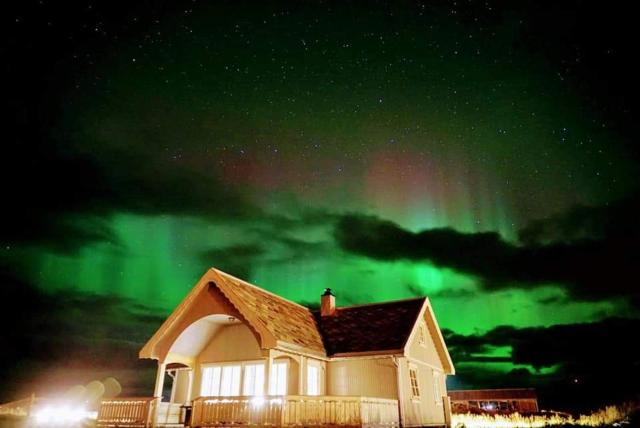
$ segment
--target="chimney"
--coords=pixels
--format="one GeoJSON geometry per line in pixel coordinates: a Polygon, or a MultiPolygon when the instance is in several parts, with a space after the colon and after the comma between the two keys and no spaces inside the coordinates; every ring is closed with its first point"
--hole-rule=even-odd
{"type": "Polygon", "coordinates": [[[323,293],[321,297],[321,317],[329,316],[333,316],[336,312],[335,301],[335,297],[332,292],[330,288],[326,288],[323,293]]]}

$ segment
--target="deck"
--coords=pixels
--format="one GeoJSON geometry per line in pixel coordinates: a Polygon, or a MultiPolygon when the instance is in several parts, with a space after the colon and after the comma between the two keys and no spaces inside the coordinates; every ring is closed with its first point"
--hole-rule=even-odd
{"type": "MultiPolygon", "coordinates": [[[[240,426],[253,427],[263,426],[276,427],[399,427],[398,400],[368,397],[350,396],[288,396],[241,397],[199,397],[193,401],[190,425],[195,428],[240,426]]],[[[97,423],[99,427],[142,427],[179,426],[184,424],[184,414],[179,404],[159,403],[151,397],[104,400],[99,413],[97,423]]]]}

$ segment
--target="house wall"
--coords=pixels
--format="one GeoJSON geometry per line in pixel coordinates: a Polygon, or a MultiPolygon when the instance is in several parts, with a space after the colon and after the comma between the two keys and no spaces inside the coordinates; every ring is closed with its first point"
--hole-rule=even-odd
{"type": "Polygon", "coordinates": [[[302,376],[300,386],[301,394],[308,394],[307,387],[307,368],[310,364],[319,367],[320,379],[320,390],[319,395],[328,395],[327,390],[327,363],[324,361],[308,357],[303,357],[304,366],[302,372],[301,370],[302,376]]]}
{"type": "Polygon", "coordinates": [[[310,357],[288,352],[289,351],[274,350],[273,353],[274,362],[279,361],[287,361],[289,364],[287,393],[290,395],[307,395],[307,368],[309,364],[318,366],[320,370],[320,395],[326,395],[326,365],[325,361],[310,357]]]}
{"type": "MultiPolygon", "coordinates": [[[[213,363],[256,361],[261,360],[267,362],[266,351],[262,350],[252,331],[244,323],[227,326],[221,327],[215,335],[196,358],[193,380],[192,397],[199,397],[202,378],[202,366],[213,363]]],[[[324,394],[324,384],[325,362],[280,351],[273,351],[273,362],[288,362],[288,376],[287,394],[291,395],[306,394],[306,365],[308,360],[313,360],[312,364],[318,364],[321,368],[321,394],[324,394]]]]}
{"type": "Polygon", "coordinates": [[[190,370],[177,370],[174,376],[175,376],[173,380],[174,384],[172,392],[173,393],[170,401],[174,403],[183,403],[189,400],[189,383],[192,378],[190,370]]]}
{"type": "Polygon", "coordinates": [[[278,357],[274,358],[273,362],[285,362],[288,364],[287,379],[287,395],[295,395],[299,394],[299,375],[300,365],[296,358],[292,358],[291,356],[283,355],[278,357]]]}
{"type": "Polygon", "coordinates": [[[222,327],[219,330],[198,356],[195,361],[192,392],[192,397],[196,397],[200,396],[200,389],[202,378],[202,366],[207,364],[220,362],[245,361],[258,360],[263,359],[263,354],[254,335],[248,327],[244,324],[235,324],[222,327]]]}
{"type": "Polygon", "coordinates": [[[391,357],[381,358],[354,358],[327,362],[326,381],[326,395],[342,395],[361,396],[396,399],[398,398],[397,389],[396,367],[391,357]]]}
{"type": "Polygon", "coordinates": [[[255,337],[249,328],[244,324],[239,323],[222,327],[212,338],[211,340],[204,348],[197,358],[198,364],[217,362],[255,360],[263,357],[260,347],[255,337]]]}
{"type": "Polygon", "coordinates": [[[407,356],[413,359],[419,360],[444,371],[442,361],[436,349],[435,341],[425,323],[423,319],[420,325],[421,325],[424,333],[425,341],[424,345],[420,344],[419,335],[418,333],[419,329],[417,328],[409,339],[407,350],[407,356]]]}
{"type": "Polygon", "coordinates": [[[445,412],[442,396],[435,397],[435,392],[434,383],[438,383],[440,392],[445,391],[445,376],[438,371],[429,366],[402,357],[398,359],[399,365],[400,384],[401,392],[401,404],[404,426],[440,426],[445,425],[445,412]],[[420,396],[413,399],[409,373],[409,368],[416,368],[418,384],[420,396]]]}
{"type": "Polygon", "coordinates": [[[446,385],[446,377],[441,358],[436,349],[436,343],[428,328],[424,319],[410,337],[406,349],[406,357],[400,358],[399,363],[401,406],[405,426],[424,426],[435,425],[440,426],[445,425],[445,409],[442,398],[447,396],[446,385]],[[409,374],[410,366],[416,370],[420,394],[420,398],[412,398],[412,391],[409,374]],[[421,325],[424,335],[424,344],[420,344],[420,336],[419,331],[421,325]]]}

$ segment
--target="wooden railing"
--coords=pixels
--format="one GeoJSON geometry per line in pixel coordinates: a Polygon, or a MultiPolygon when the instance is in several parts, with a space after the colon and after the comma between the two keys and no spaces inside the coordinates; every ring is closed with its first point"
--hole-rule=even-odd
{"type": "Polygon", "coordinates": [[[97,418],[97,426],[102,427],[114,427],[118,426],[137,427],[149,427],[153,426],[157,400],[153,397],[128,397],[126,398],[104,399],[101,403],[97,418]]]}
{"type": "Polygon", "coordinates": [[[155,422],[156,426],[173,425],[179,424],[182,425],[184,421],[183,418],[182,406],[180,403],[158,402],[157,407],[155,415],[155,422]]]}
{"type": "Polygon", "coordinates": [[[384,427],[399,427],[398,400],[353,396],[266,396],[264,397],[201,397],[194,400],[191,422],[192,427],[215,427],[237,425],[287,427],[299,426],[384,427]]]}
{"type": "Polygon", "coordinates": [[[0,405],[0,416],[26,417],[30,415],[32,407],[36,404],[36,399],[35,394],[31,396],[22,400],[18,400],[0,405]]]}

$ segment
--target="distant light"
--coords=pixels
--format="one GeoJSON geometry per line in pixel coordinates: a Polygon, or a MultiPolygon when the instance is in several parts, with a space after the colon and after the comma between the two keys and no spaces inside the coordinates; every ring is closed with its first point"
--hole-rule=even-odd
{"type": "Polygon", "coordinates": [[[496,409],[496,405],[493,403],[484,403],[482,407],[485,410],[490,410],[488,411],[494,410],[496,409]]]}

